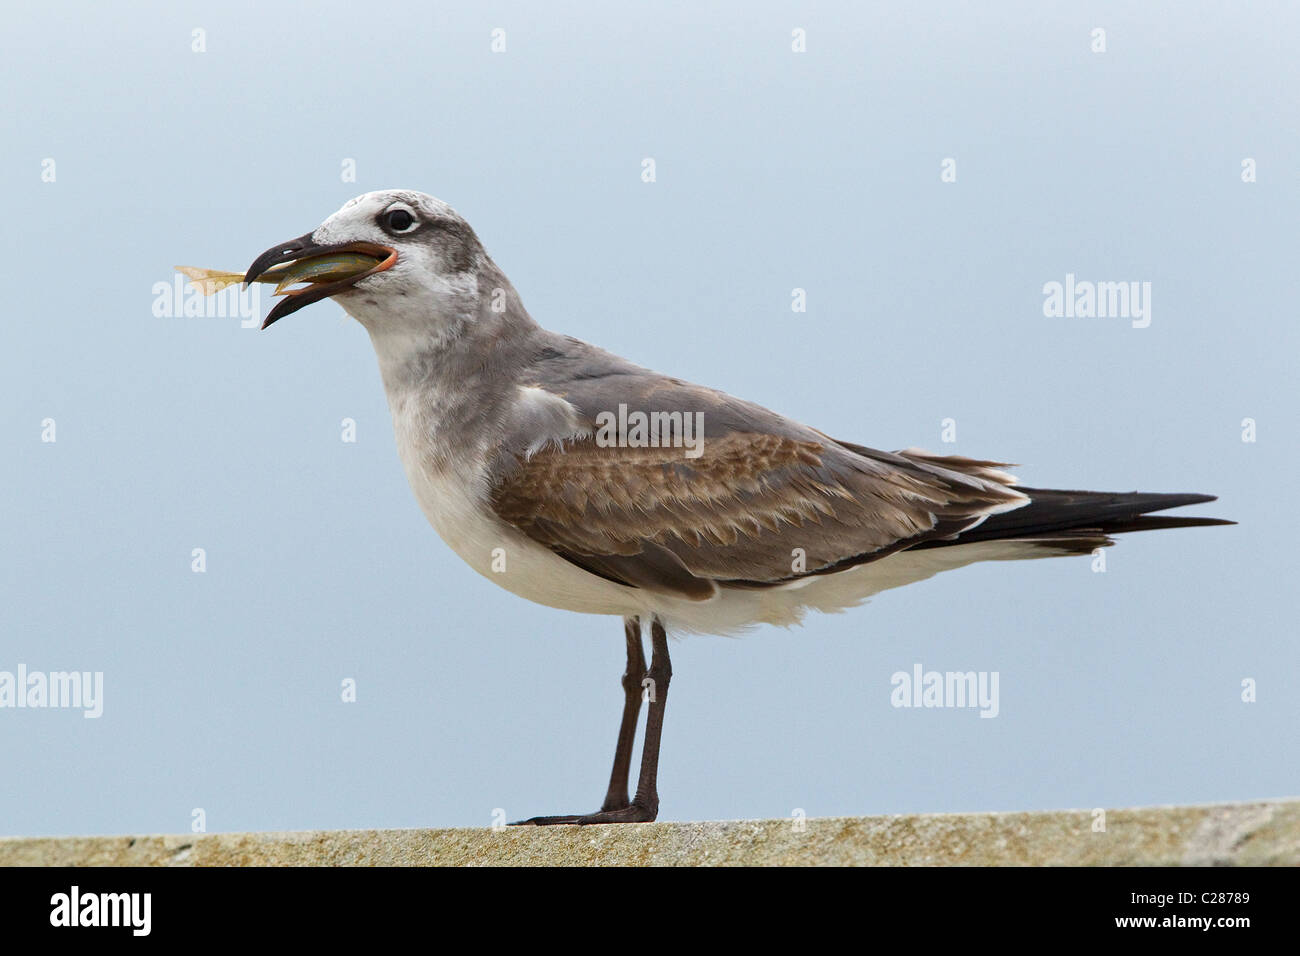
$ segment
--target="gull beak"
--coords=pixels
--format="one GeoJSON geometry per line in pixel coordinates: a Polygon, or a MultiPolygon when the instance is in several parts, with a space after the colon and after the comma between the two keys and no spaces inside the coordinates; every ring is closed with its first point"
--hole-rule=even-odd
{"type": "Polygon", "coordinates": [[[324,245],[316,243],[310,233],[271,248],[255,259],[244,276],[245,286],[277,267],[272,274],[280,281],[275,293],[285,297],[274,306],[263,322],[262,329],[307,305],[346,290],[364,278],[389,269],[397,262],[397,250],[389,246],[363,241],[324,245]],[[286,289],[297,282],[307,282],[306,286],[296,289],[286,289]]]}

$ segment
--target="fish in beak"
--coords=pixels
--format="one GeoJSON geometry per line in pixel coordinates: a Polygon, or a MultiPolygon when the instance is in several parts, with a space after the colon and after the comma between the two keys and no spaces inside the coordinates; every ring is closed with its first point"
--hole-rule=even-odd
{"type": "Polygon", "coordinates": [[[275,294],[284,296],[274,307],[263,322],[262,329],[305,306],[344,291],[366,277],[389,269],[397,262],[397,250],[389,246],[363,241],[324,245],[315,243],[310,233],[271,248],[255,259],[242,278],[245,284],[257,281],[273,281],[277,283],[275,294]],[[297,289],[289,288],[297,283],[308,283],[297,289]]]}

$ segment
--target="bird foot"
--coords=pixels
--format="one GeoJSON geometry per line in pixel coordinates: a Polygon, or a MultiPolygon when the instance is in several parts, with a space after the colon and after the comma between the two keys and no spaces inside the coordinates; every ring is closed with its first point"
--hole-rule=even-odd
{"type": "Polygon", "coordinates": [[[587,825],[615,823],[632,823],[653,822],[657,816],[657,810],[635,803],[621,808],[602,810],[595,813],[580,815],[540,816],[509,824],[515,826],[587,825]]]}

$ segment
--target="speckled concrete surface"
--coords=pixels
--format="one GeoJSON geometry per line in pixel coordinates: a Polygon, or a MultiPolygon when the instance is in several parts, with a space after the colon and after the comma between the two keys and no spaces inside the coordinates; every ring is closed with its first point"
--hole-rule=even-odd
{"type": "Polygon", "coordinates": [[[1106,810],[1104,833],[1094,829],[1094,811],[965,814],[749,821],[546,828],[377,830],[92,837],[0,838],[0,865],[138,865],[223,866],[370,865],[1264,865],[1300,865],[1300,799],[1220,805],[1106,810]]]}

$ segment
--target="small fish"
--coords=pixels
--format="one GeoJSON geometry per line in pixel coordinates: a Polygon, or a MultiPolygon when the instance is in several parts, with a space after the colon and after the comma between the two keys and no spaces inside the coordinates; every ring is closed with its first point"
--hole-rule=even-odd
{"type": "MultiPolygon", "coordinates": [[[[243,273],[230,272],[187,266],[175,266],[176,270],[186,276],[190,281],[191,285],[204,295],[212,295],[231,285],[242,281],[243,273]]],[[[258,281],[278,281],[261,277],[258,281]]]]}
{"type": "MultiPolygon", "coordinates": [[[[254,281],[265,283],[275,283],[274,295],[281,295],[290,287],[301,282],[320,284],[353,277],[369,270],[380,262],[379,258],[361,253],[346,252],[307,258],[269,269],[254,281]]],[[[244,273],[233,272],[186,266],[176,266],[177,271],[187,276],[193,286],[204,295],[212,295],[231,285],[242,282],[244,273]]]]}

